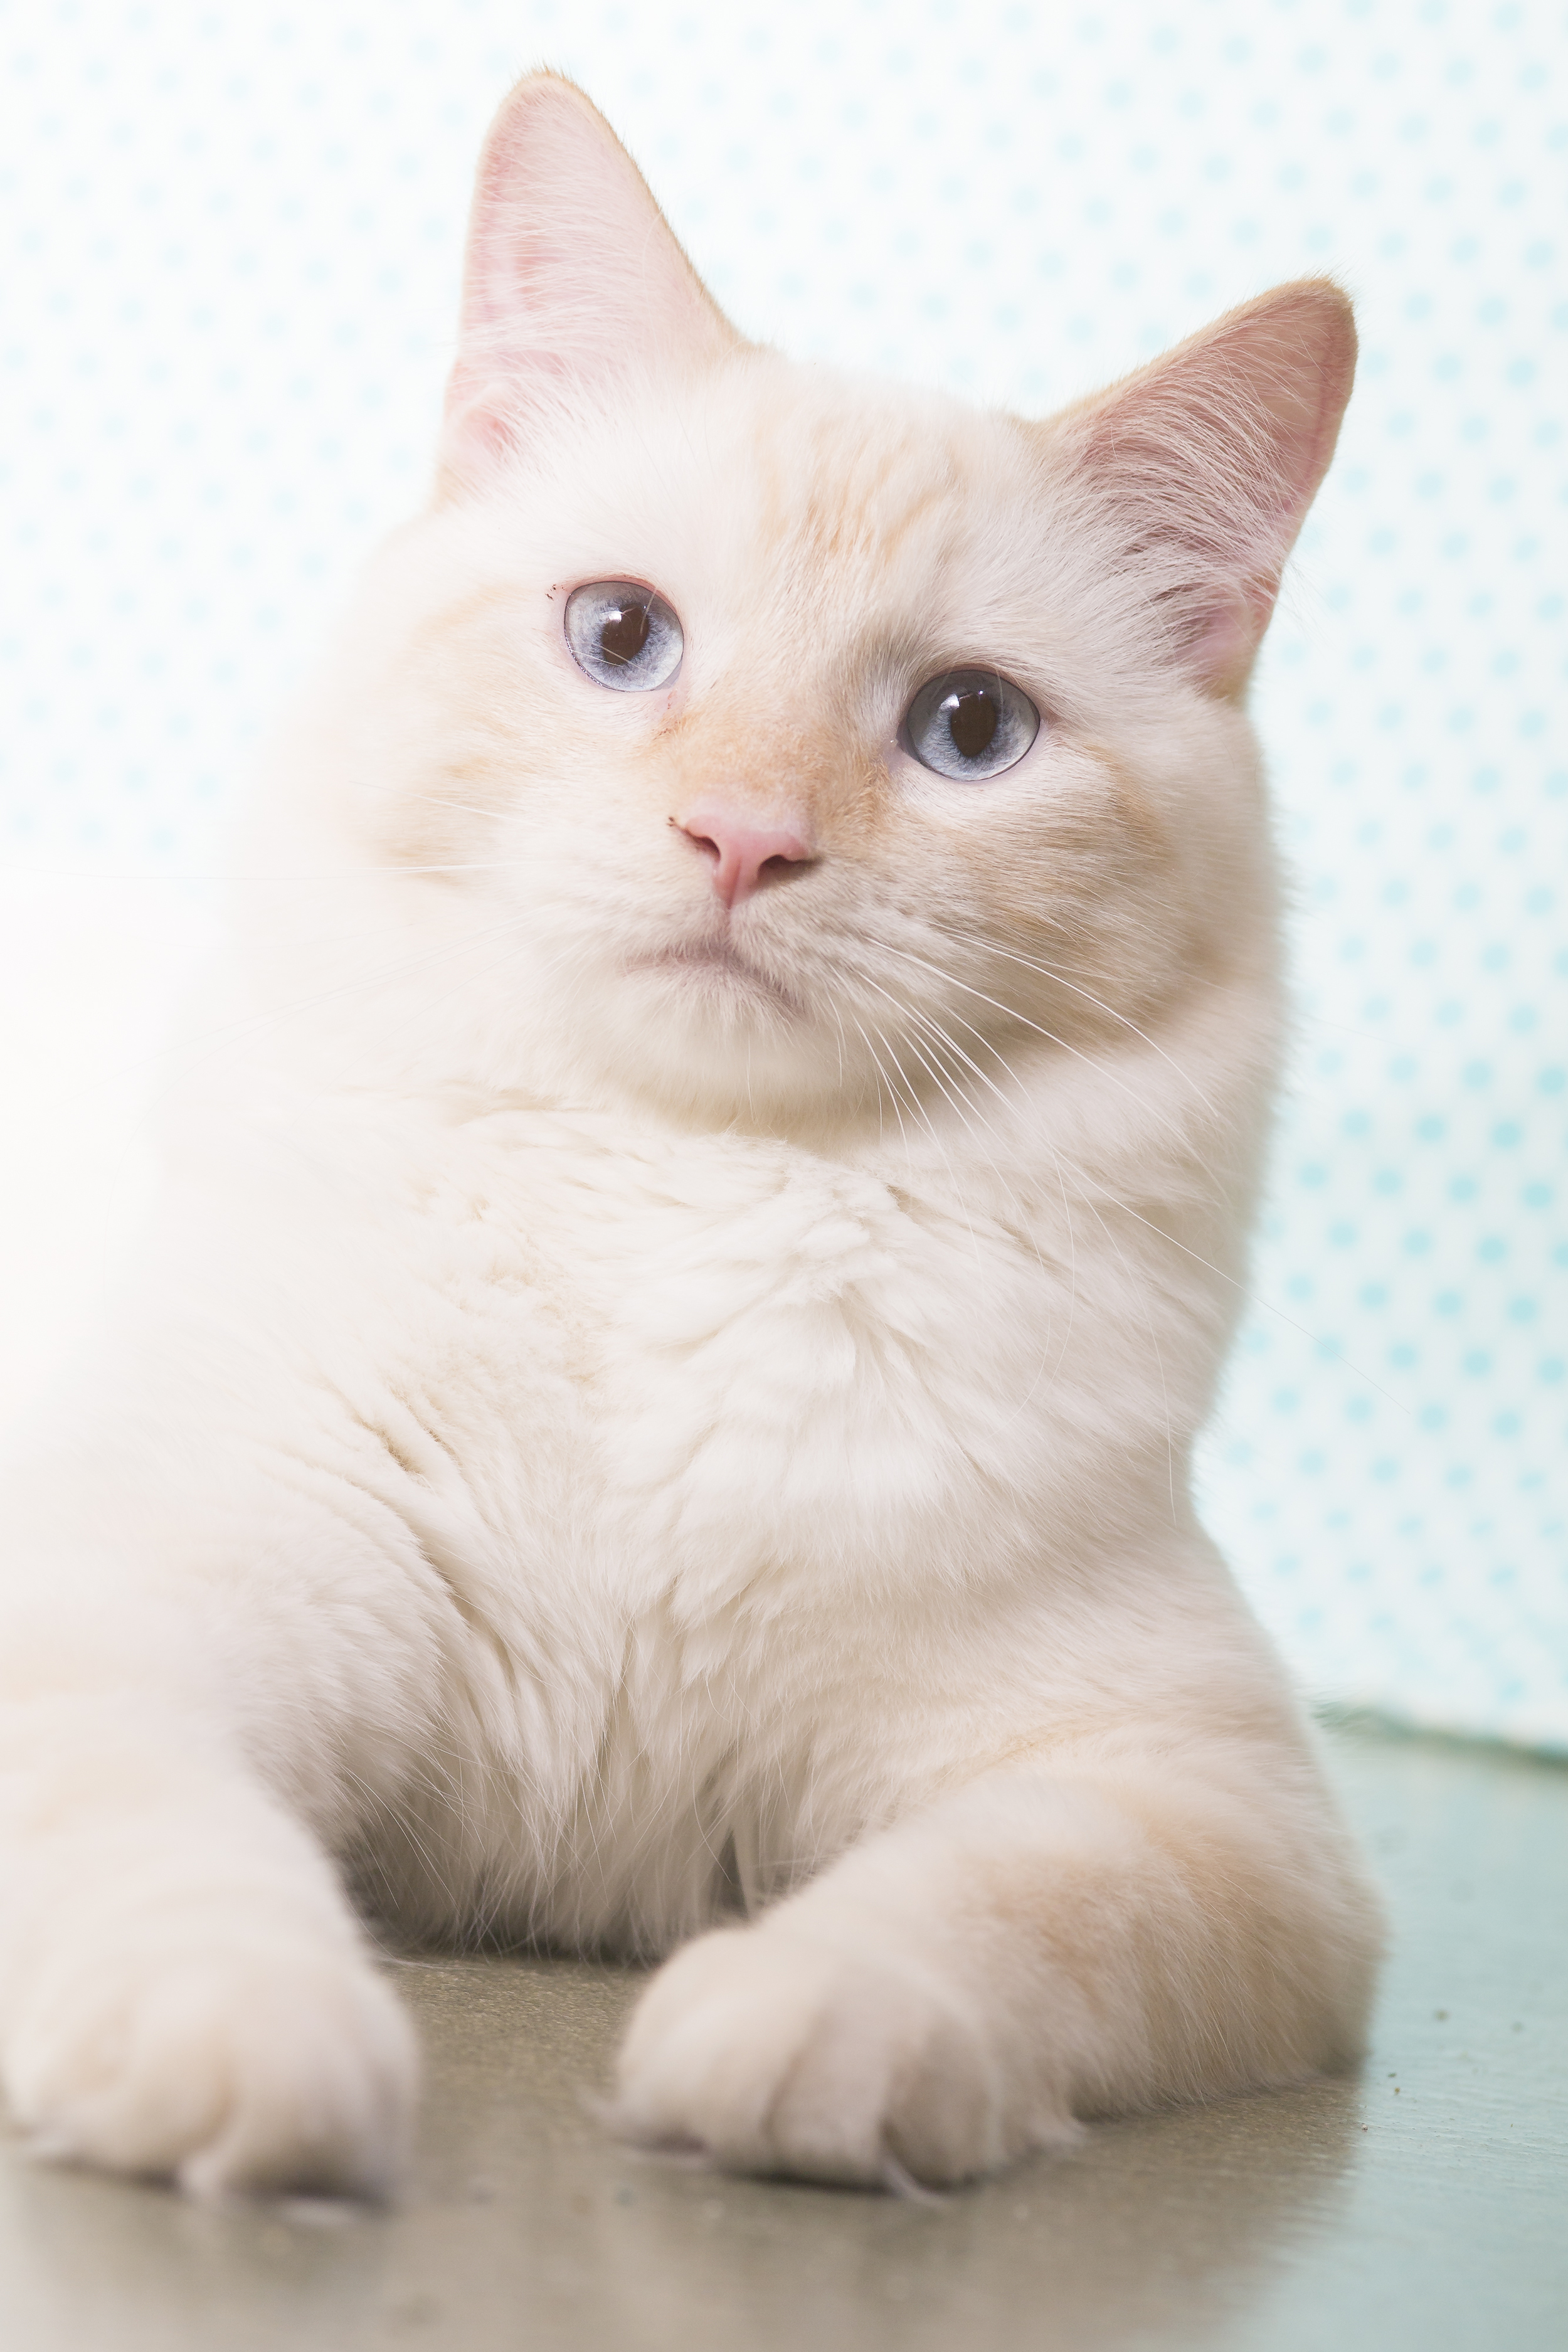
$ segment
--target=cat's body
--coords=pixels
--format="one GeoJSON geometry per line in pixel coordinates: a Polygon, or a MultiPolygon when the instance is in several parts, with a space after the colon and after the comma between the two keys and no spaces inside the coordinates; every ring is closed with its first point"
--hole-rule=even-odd
{"type": "Polygon", "coordinates": [[[274,772],[230,962],[182,1060],[163,1236],[89,1397],[10,1497],[0,1704],[0,2060],[15,2106],[56,2147],[206,2187],[386,2179],[406,2127],[413,2061],[323,1853],[405,1928],[653,1953],[728,1918],[655,1981],[624,2053],[619,2113],[637,2136],[700,2141],[722,2160],[842,2177],[956,2176],[1071,2132],[1072,2117],[1293,2077],[1356,2054],[1377,1927],[1278,1671],[1190,1509],[1186,1467],[1231,1328],[1279,1036],[1274,888],[1253,743],[1237,699],[1283,555],[1331,446],[1351,344],[1337,295],[1289,289],[1224,351],[1219,390],[1179,373],[1047,431],[805,371],[733,343],[582,101],[544,81],[517,93],[486,158],[442,498],[392,548],[274,772]],[[910,751],[911,689],[967,662],[1034,698],[1040,737],[994,777],[953,782],[910,751]],[[575,666],[562,612],[581,582],[656,585],[685,633],[671,681],[616,694],[575,666]],[[600,271],[602,321],[562,278],[584,250],[600,271]],[[1150,522],[1166,466],[1188,527],[1150,522]]]}

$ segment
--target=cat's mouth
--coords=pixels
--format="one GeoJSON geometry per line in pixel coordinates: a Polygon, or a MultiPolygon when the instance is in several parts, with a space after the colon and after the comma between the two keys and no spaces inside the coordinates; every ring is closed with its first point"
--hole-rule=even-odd
{"type": "Polygon", "coordinates": [[[796,1018],[805,1018],[806,1008],[798,996],[773,977],[747,960],[725,939],[712,939],[687,944],[635,959],[626,966],[629,971],[668,974],[727,992],[742,988],[796,1018]]]}

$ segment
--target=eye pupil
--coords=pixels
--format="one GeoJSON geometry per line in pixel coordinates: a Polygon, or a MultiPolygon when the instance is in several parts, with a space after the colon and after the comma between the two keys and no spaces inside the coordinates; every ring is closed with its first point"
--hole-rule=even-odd
{"type": "Polygon", "coordinates": [[[952,741],[963,759],[976,760],[989,749],[996,731],[1000,714],[997,701],[983,688],[964,691],[949,698],[944,706],[952,741]]]}
{"type": "Polygon", "coordinates": [[[604,614],[600,629],[600,649],[605,660],[613,667],[623,667],[636,660],[647,644],[650,627],[648,605],[634,604],[608,609],[604,614]]]}
{"type": "Polygon", "coordinates": [[[1025,692],[996,669],[978,667],[951,669],[930,677],[910,703],[900,732],[901,747],[934,773],[970,785],[991,780],[1016,765],[1034,743],[1041,727],[1041,713],[1025,692]]]}
{"type": "Polygon", "coordinates": [[[588,678],[620,694],[647,694],[668,684],[680,667],[685,645],[680,622],[673,608],[655,589],[634,581],[614,580],[584,583],[568,596],[563,616],[563,632],[571,656],[588,678]]]}

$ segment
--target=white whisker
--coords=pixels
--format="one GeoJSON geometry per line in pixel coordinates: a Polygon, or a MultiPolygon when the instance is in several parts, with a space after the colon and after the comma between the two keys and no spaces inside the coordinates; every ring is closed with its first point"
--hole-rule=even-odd
{"type": "MultiPolygon", "coordinates": [[[[1177,1134],[1185,1155],[1200,1166],[1204,1164],[1191,1148],[1191,1139],[1176,1120],[1148,1103],[1129,1083],[1096,1055],[1089,1055],[1007,1004],[931,960],[880,938],[875,942],[879,950],[925,971],[943,984],[976,999],[1062,1050],[1117,1087],[1146,1116],[1152,1116],[1177,1134]]],[[[1118,1196],[1087,1171],[1078,1167],[1076,1176],[1094,1184],[1100,1198],[1119,1213],[1131,1218],[1232,1289],[1242,1301],[1261,1310],[1320,1346],[1322,1339],[1289,1312],[1118,1196]]],[[[1413,1409],[1393,1395],[1363,1368],[1345,1357],[1346,1368],[1408,1417],[1413,1409]]],[[[990,1040],[981,1039],[990,1052],[1002,1058],[990,1040]]]]}

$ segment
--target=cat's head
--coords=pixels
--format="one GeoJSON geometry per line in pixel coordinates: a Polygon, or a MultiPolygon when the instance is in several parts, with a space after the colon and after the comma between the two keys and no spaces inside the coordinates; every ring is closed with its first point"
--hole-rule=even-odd
{"type": "Polygon", "coordinates": [[[1272,907],[1254,750],[1239,701],[1289,550],[1331,453],[1354,362],[1349,305],[1321,280],[1267,295],[1103,395],[1042,425],[793,362],[742,342],[711,304],[623,150],[578,90],[543,76],[517,89],[493,128],[480,170],[437,501],[389,555],[357,656],[350,795],[358,836],[454,945],[431,961],[430,1004],[486,1002],[490,1075],[540,1056],[702,1118],[913,1111],[1005,1088],[1016,1071],[1142,1030],[1185,991],[1268,958],[1272,907]]]}

